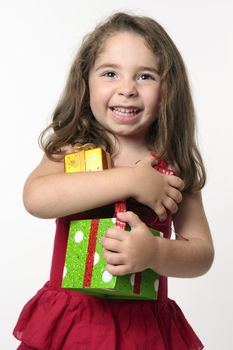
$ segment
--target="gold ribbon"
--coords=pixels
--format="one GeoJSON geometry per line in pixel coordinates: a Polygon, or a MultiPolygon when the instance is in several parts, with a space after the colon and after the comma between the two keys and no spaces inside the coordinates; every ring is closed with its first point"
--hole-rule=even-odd
{"type": "Polygon", "coordinates": [[[83,145],[79,143],[77,143],[72,146],[72,151],[77,152],[84,150],[86,150],[84,151],[92,149],[96,148],[96,145],[92,143],[87,143],[83,145]]]}

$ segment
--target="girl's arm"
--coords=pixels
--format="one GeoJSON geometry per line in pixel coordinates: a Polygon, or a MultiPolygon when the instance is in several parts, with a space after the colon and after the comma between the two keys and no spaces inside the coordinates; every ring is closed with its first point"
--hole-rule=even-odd
{"type": "Polygon", "coordinates": [[[187,239],[170,240],[165,238],[154,237],[146,225],[141,221],[137,215],[132,212],[119,213],[118,218],[123,221],[128,223],[131,228],[130,232],[120,230],[116,228],[108,229],[102,241],[108,271],[114,275],[123,275],[140,271],[150,268],[164,276],[181,277],[194,277],[204,274],[210,267],[212,263],[214,255],[214,249],[209,228],[202,204],[201,195],[200,193],[186,194],[174,219],[175,232],[187,239]]]}
{"type": "MultiPolygon", "coordinates": [[[[43,218],[51,218],[60,217],[91,209],[122,199],[127,192],[126,183],[121,180],[121,186],[117,186],[120,182],[115,183],[113,174],[111,169],[99,172],[77,173],[64,173],[64,161],[53,161],[44,156],[42,160],[35,170],[31,173],[26,182],[24,187],[23,196],[24,204],[26,208],[32,215],[43,218]]],[[[122,169],[118,169],[118,177],[122,177],[122,169]]]]}
{"type": "Polygon", "coordinates": [[[25,208],[33,215],[43,218],[51,218],[60,217],[99,207],[124,199],[131,197],[152,208],[162,219],[166,219],[166,212],[165,208],[169,208],[173,212],[177,212],[177,203],[181,202],[182,196],[180,192],[183,186],[183,182],[179,177],[162,175],[153,169],[153,165],[157,161],[150,155],[133,167],[126,167],[109,169],[102,171],[82,173],[64,173],[64,160],[56,162],[51,160],[44,156],[41,162],[28,178],[25,184],[23,196],[25,208]]]}
{"type": "Polygon", "coordinates": [[[176,277],[193,277],[201,275],[208,271],[212,264],[214,256],[214,249],[209,226],[207,220],[203,207],[201,193],[197,192],[198,193],[186,194],[183,196],[183,200],[179,207],[179,211],[174,216],[174,229],[178,236],[177,240],[158,239],[154,240],[155,250],[154,258],[151,259],[151,268],[158,272],[162,275],[176,277]]]}

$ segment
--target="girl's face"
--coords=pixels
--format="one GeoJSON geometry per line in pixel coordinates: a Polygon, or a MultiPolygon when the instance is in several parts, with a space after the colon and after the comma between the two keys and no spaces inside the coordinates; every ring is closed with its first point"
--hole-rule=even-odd
{"type": "Polygon", "coordinates": [[[160,98],[160,79],[158,73],[158,62],[153,52],[146,45],[143,37],[135,33],[129,32],[122,32],[115,34],[106,40],[105,44],[99,55],[98,55],[89,75],[90,105],[94,116],[99,123],[106,129],[114,133],[118,138],[125,137],[133,137],[137,140],[144,140],[147,133],[158,113],[160,98]]]}

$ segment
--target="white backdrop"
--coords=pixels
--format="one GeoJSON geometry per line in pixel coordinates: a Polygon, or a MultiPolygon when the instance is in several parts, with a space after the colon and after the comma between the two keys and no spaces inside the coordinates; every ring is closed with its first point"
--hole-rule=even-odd
{"type": "Polygon", "coordinates": [[[0,350],[16,349],[18,342],[12,337],[11,333],[23,304],[48,280],[53,243],[55,225],[53,220],[43,220],[32,217],[25,210],[22,203],[22,190],[25,179],[42,157],[42,153],[37,144],[38,135],[47,124],[63,87],[70,64],[84,34],[93,28],[98,21],[116,10],[131,10],[137,13],[152,16],[162,24],[174,40],[182,54],[188,68],[198,118],[200,147],[207,167],[208,181],[203,193],[205,208],[212,231],[216,252],[215,262],[210,272],[201,278],[193,279],[170,279],[170,296],[176,300],[183,310],[186,316],[205,344],[207,350],[233,350],[233,306],[232,297],[233,293],[232,272],[233,261],[232,202],[232,141],[233,27],[232,23],[233,3],[229,0],[210,1],[134,0],[103,1],[39,0],[0,0],[0,82],[1,110],[0,134],[1,158],[0,164],[1,182],[1,234],[0,257],[1,267],[0,330],[0,350]]]}

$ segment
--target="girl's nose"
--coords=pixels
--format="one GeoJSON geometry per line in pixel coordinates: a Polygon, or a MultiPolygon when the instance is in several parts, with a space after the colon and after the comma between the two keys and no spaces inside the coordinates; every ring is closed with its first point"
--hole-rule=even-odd
{"type": "Polygon", "coordinates": [[[134,81],[124,80],[124,82],[123,80],[118,88],[118,94],[121,95],[128,97],[132,97],[137,95],[137,90],[134,81]]]}

